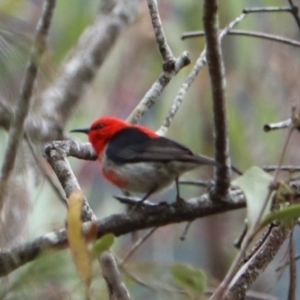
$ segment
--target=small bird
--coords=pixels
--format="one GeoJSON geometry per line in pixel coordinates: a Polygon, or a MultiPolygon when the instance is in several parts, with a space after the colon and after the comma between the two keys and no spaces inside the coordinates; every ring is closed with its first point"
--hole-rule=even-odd
{"type": "Polygon", "coordinates": [[[90,142],[98,156],[104,177],[110,182],[124,191],[145,194],[140,202],[144,201],[152,194],[160,191],[168,186],[175,181],[177,192],[177,201],[181,200],[179,193],[178,178],[184,173],[203,165],[216,165],[215,160],[199,155],[195,154],[188,148],[170,139],[158,135],[153,131],[147,127],[135,125],[131,125],[119,119],[112,117],[102,117],[94,122],[89,129],[75,129],[70,132],[78,132],[87,134],[90,142]]]}

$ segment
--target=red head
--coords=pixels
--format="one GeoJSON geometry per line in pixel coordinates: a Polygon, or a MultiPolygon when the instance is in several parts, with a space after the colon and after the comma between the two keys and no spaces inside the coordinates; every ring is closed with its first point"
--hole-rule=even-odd
{"type": "MultiPolygon", "coordinates": [[[[94,122],[89,129],[80,129],[70,131],[72,132],[82,132],[88,134],[89,140],[97,154],[101,156],[104,149],[107,144],[113,137],[117,133],[121,130],[133,126],[119,119],[112,117],[102,117],[94,122]]],[[[156,138],[158,137],[155,132],[145,127],[141,126],[135,126],[147,134],[152,138],[156,138]]]]}

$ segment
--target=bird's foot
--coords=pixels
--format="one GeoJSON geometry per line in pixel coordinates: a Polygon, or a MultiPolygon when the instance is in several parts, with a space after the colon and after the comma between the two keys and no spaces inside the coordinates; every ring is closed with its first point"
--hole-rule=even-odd
{"type": "Polygon", "coordinates": [[[176,198],[176,202],[177,204],[182,206],[185,205],[185,200],[181,197],[179,196],[181,195],[177,195],[176,198]]]}

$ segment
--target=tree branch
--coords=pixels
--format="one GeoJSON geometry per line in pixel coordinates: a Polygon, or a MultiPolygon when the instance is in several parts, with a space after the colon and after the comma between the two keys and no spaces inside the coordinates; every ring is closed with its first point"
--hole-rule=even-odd
{"type": "MultiPolygon", "coordinates": [[[[163,205],[152,207],[144,207],[139,211],[135,211],[125,214],[117,214],[98,220],[96,223],[98,229],[97,236],[99,238],[108,233],[112,233],[116,236],[124,235],[133,231],[155,227],[163,226],[169,224],[190,221],[203,217],[223,212],[244,208],[246,204],[243,195],[239,190],[231,193],[231,198],[222,202],[214,202],[210,200],[208,195],[204,195],[200,198],[189,199],[184,206],[175,203],[171,205],[163,205]]],[[[62,249],[67,246],[67,236],[65,228],[57,231],[49,233],[23,245],[15,247],[8,251],[0,251],[0,276],[4,276],[16,269],[33,260],[44,250],[50,248],[62,249]]],[[[90,229],[94,222],[86,222],[83,226],[83,233],[86,234],[90,232],[90,229]]]]}
{"type": "Polygon", "coordinates": [[[46,48],[46,41],[50,28],[52,17],[56,2],[56,0],[48,0],[44,3],[42,15],[37,26],[34,44],[32,48],[30,57],[26,67],[25,78],[21,89],[20,96],[16,105],[16,109],[11,128],[10,129],[8,143],[4,157],[4,162],[1,169],[0,180],[0,210],[1,212],[8,190],[8,183],[12,172],[14,168],[18,147],[23,137],[25,119],[27,116],[30,106],[32,93],[38,71],[38,65],[43,54],[46,48]]]}
{"type": "Polygon", "coordinates": [[[204,6],[203,21],[206,37],[206,56],[211,83],[215,131],[215,159],[218,165],[216,168],[215,179],[216,184],[214,188],[213,197],[216,200],[220,200],[226,198],[230,187],[230,161],[228,153],[229,151],[229,145],[227,123],[226,105],[225,98],[225,74],[221,49],[220,42],[218,35],[218,22],[217,18],[218,2],[217,0],[204,0],[204,6]]]}

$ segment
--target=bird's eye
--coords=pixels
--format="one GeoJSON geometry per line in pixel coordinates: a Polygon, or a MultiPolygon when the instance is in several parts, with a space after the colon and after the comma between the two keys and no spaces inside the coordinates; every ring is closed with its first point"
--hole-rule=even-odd
{"type": "Polygon", "coordinates": [[[105,124],[101,123],[99,124],[98,124],[92,128],[92,130],[96,130],[101,129],[105,127],[105,124]]]}

